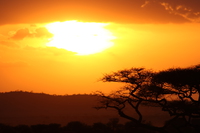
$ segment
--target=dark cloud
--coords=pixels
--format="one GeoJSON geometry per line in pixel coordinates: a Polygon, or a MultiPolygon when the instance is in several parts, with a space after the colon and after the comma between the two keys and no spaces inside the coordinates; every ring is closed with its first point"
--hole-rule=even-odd
{"type": "Polygon", "coordinates": [[[0,17],[1,18],[0,24],[29,23],[39,23],[57,21],[75,20],[86,21],[110,22],[127,23],[176,23],[195,22],[199,22],[200,14],[200,0],[0,0],[0,17]]]}
{"type": "Polygon", "coordinates": [[[30,30],[28,28],[20,29],[12,36],[12,39],[21,40],[25,38],[26,37],[36,37],[40,38],[42,37],[49,38],[53,37],[53,34],[48,31],[45,27],[41,27],[34,30],[36,31],[34,33],[30,33],[30,30]]]}

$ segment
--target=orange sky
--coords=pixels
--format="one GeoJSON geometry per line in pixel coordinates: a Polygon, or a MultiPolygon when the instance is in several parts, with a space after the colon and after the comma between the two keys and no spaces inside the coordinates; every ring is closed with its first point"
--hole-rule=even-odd
{"type": "Polygon", "coordinates": [[[200,39],[199,35],[200,29],[200,4],[199,0],[161,0],[83,0],[0,0],[0,18],[2,18],[0,22],[0,86],[2,92],[7,91],[20,90],[55,94],[91,93],[99,90],[107,92],[117,88],[116,84],[98,82],[99,79],[106,73],[132,67],[144,67],[155,70],[159,70],[166,69],[170,67],[184,67],[199,64],[200,55],[199,50],[200,39]],[[68,21],[71,20],[76,20],[80,22],[92,22],[108,24],[106,28],[117,38],[111,41],[115,44],[102,52],[94,54],[81,56],[67,50],[54,47],[49,47],[45,45],[53,36],[45,27],[46,24],[58,21],[68,21]]]}

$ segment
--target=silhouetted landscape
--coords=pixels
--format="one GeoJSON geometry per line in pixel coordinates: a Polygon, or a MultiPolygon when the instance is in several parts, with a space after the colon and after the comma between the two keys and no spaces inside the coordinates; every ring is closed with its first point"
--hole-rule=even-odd
{"type": "MultiPolygon", "coordinates": [[[[17,125],[26,124],[24,125],[42,124],[46,124],[57,123],[65,126],[69,122],[74,121],[78,121],[92,125],[91,124],[98,122],[106,123],[112,118],[119,118],[121,123],[128,121],[119,117],[116,111],[110,109],[104,110],[97,110],[93,107],[97,106],[98,102],[98,96],[90,95],[67,95],[63,96],[55,95],[50,95],[42,93],[36,93],[17,91],[12,92],[0,93],[0,123],[16,126],[17,125]]],[[[147,119],[151,119],[156,116],[159,121],[159,115],[162,116],[162,113],[157,110],[153,109],[153,110],[149,109],[144,111],[146,115],[147,119]]]]}
{"type": "Polygon", "coordinates": [[[110,118],[118,116],[111,111],[101,110],[98,111],[92,107],[96,105],[97,97],[90,95],[73,95],[65,96],[51,95],[40,93],[36,93],[26,92],[14,91],[16,92],[0,93],[0,108],[1,106],[0,115],[0,123],[3,123],[11,125],[15,125],[24,124],[28,125],[35,124],[43,124],[58,123],[64,125],[71,121],[81,121],[90,124],[94,122],[107,122],[106,118],[110,118]]]}
{"type": "Polygon", "coordinates": [[[200,133],[200,51],[200,39],[199,35],[200,29],[200,0],[82,0],[0,0],[0,52],[0,133],[200,133]]]}
{"type": "MultiPolygon", "coordinates": [[[[127,120],[119,117],[116,111],[111,109],[103,110],[98,110],[94,108],[98,103],[99,97],[94,95],[82,95],[84,94],[76,95],[63,95],[65,96],[57,95],[52,95],[41,93],[37,93],[18,91],[14,91],[10,92],[0,93],[0,123],[1,123],[0,127],[0,131],[4,132],[21,130],[20,133],[24,131],[27,133],[33,130],[40,130],[44,129],[49,133],[51,128],[51,132],[57,132],[62,129],[62,130],[66,130],[67,126],[72,126],[71,128],[78,126],[82,126],[78,129],[74,128],[74,129],[79,130],[83,132],[83,128],[88,131],[88,127],[92,128],[95,125],[97,129],[100,126],[99,132],[111,132],[112,128],[110,127],[113,123],[118,125],[117,128],[119,125],[124,126],[131,125],[127,120]]],[[[160,118],[165,118],[164,114],[158,109],[153,109],[146,107],[142,107],[144,114],[147,119],[147,123],[151,121],[157,122],[154,124],[160,124],[165,121],[159,121],[160,118]]]]}
{"type": "Polygon", "coordinates": [[[51,95],[43,93],[37,93],[21,91],[4,92],[0,93],[0,124],[0,133],[7,132],[23,132],[25,129],[31,132],[56,132],[102,132],[119,132],[119,133],[132,131],[137,132],[150,132],[154,133],[158,132],[162,133],[191,132],[199,132],[200,113],[199,108],[200,99],[199,94],[199,80],[200,68],[199,70],[199,64],[194,66],[185,68],[171,68],[163,71],[155,72],[142,68],[132,68],[118,71],[104,76],[101,80],[105,82],[123,82],[127,84],[124,87],[110,94],[104,94],[103,92],[99,91],[93,94],[60,95],[51,95]]]}
{"type": "MultiPolygon", "coordinates": [[[[135,123],[131,122],[119,117],[116,111],[110,109],[104,110],[97,110],[92,107],[97,106],[99,98],[98,96],[90,95],[67,95],[63,96],[59,95],[52,95],[41,93],[37,93],[18,91],[14,91],[10,92],[0,93],[0,129],[0,133],[62,133],[66,132],[81,133],[130,133],[134,131],[136,133],[142,132],[145,133],[153,133],[155,132],[138,127],[135,123]]],[[[152,124],[162,125],[162,122],[165,122],[169,116],[163,113],[160,109],[151,107],[142,107],[141,111],[147,119],[146,123],[151,125],[152,124]]]]}

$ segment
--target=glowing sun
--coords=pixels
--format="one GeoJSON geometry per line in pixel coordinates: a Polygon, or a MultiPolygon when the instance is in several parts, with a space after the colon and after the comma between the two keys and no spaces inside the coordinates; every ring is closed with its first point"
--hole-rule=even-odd
{"type": "Polygon", "coordinates": [[[112,46],[113,46],[113,44],[112,40],[115,39],[115,38],[110,31],[105,28],[108,24],[103,23],[85,22],[70,21],[66,21],[64,22],[56,22],[48,24],[45,26],[48,30],[50,32],[54,35],[48,43],[47,46],[52,46],[65,49],[69,51],[75,52],[79,55],[85,55],[97,53],[102,51],[112,46]]]}

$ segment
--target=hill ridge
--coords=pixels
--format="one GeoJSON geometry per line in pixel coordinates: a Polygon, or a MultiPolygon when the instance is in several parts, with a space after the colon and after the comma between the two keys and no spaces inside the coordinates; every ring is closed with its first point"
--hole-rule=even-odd
{"type": "MultiPolygon", "coordinates": [[[[0,93],[0,123],[12,125],[18,125],[23,124],[27,125],[42,124],[58,123],[62,125],[66,125],[66,123],[73,121],[79,121],[84,123],[91,124],[98,122],[106,123],[112,118],[119,118],[121,123],[127,122],[127,120],[123,118],[120,118],[116,111],[111,109],[107,109],[97,110],[94,108],[98,103],[98,96],[85,94],[71,95],[53,95],[42,93],[38,93],[17,91],[10,92],[0,93]]],[[[141,111],[143,111],[145,117],[147,117],[147,121],[154,119],[160,125],[159,117],[163,116],[163,112],[159,109],[147,107],[141,107],[141,111]]]]}
{"type": "Polygon", "coordinates": [[[13,125],[25,124],[29,125],[34,124],[43,124],[56,123],[65,124],[71,121],[80,121],[91,124],[95,122],[107,122],[109,118],[118,117],[117,114],[110,110],[97,110],[93,108],[97,103],[98,96],[84,94],[72,95],[53,95],[42,93],[38,93],[18,91],[13,91],[11,92],[6,92],[0,93],[0,123],[3,123],[13,125]]]}

